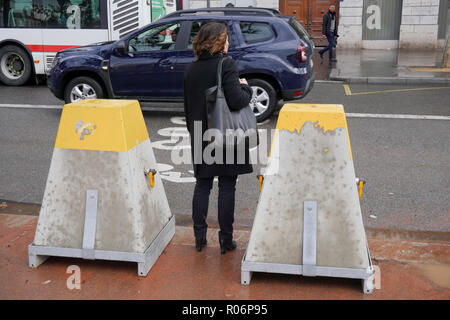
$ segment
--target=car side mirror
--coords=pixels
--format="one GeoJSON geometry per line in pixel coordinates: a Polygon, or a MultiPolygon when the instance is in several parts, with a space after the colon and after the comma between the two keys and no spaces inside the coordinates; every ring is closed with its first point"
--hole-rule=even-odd
{"type": "Polygon", "coordinates": [[[125,41],[119,41],[116,46],[115,49],[116,52],[120,54],[123,54],[127,52],[126,44],[125,41]]]}

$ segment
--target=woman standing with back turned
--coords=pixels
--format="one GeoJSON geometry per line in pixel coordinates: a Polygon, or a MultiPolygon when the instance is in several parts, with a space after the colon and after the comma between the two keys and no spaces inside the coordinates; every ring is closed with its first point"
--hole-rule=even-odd
{"type": "MultiPolygon", "coordinates": [[[[218,64],[223,58],[222,75],[222,80],[225,98],[231,111],[242,109],[248,105],[252,97],[252,90],[245,79],[239,79],[236,62],[226,55],[229,48],[227,26],[221,23],[211,22],[202,27],[193,42],[194,53],[197,59],[187,67],[184,77],[184,104],[187,127],[190,134],[192,155],[194,160],[195,141],[201,145],[202,155],[204,148],[208,145],[208,141],[202,141],[204,132],[208,129],[205,90],[217,85],[217,72],[218,64]],[[201,136],[194,136],[194,125],[196,121],[198,126],[201,122],[201,136]]],[[[194,161],[194,173],[196,181],[192,204],[192,214],[194,229],[196,249],[200,252],[206,244],[207,225],[206,221],[208,210],[209,197],[215,175],[218,176],[219,184],[218,209],[218,218],[220,227],[219,240],[222,255],[228,250],[235,250],[236,242],[232,240],[233,232],[236,181],[239,174],[251,173],[253,170],[249,160],[247,149],[244,163],[225,164],[225,152],[222,164],[215,162],[207,165],[202,157],[200,162],[194,161]]]]}

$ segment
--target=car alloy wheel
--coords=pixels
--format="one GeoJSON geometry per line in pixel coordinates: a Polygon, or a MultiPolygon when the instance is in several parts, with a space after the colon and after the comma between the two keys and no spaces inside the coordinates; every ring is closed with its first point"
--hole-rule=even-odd
{"type": "Polygon", "coordinates": [[[264,88],[257,86],[251,86],[253,93],[252,98],[249,104],[253,111],[256,117],[264,113],[268,108],[270,104],[270,97],[268,93],[264,88]]]}
{"type": "Polygon", "coordinates": [[[80,83],[73,87],[70,94],[70,98],[71,102],[76,102],[81,100],[90,99],[95,99],[97,98],[97,94],[93,88],[89,85],[84,83],[80,83]]]}

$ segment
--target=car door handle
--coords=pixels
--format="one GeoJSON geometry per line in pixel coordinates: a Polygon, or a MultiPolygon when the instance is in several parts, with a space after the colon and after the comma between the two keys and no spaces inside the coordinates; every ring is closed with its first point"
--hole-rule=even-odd
{"type": "Polygon", "coordinates": [[[172,61],[170,60],[162,60],[160,63],[161,66],[167,66],[172,65],[172,61]]]}
{"type": "Polygon", "coordinates": [[[170,70],[174,70],[173,61],[172,61],[169,59],[165,59],[160,62],[160,67],[166,68],[170,67],[170,70]]]}

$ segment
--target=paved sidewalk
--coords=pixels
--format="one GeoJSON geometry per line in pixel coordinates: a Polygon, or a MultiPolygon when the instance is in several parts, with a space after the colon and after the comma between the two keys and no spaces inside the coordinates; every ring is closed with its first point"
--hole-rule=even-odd
{"type": "MultiPolygon", "coordinates": [[[[337,80],[355,83],[420,84],[432,83],[441,84],[450,84],[450,68],[441,68],[443,49],[428,51],[386,50],[367,50],[341,49],[337,48],[336,57],[338,61],[331,66],[330,80],[337,80]]],[[[328,64],[327,59],[324,59],[324,64],[328,64]]],[[[326,53],[324,58],[328,58],[326,53]]]]}
{"type": "Polygon", "coordinates": [[[210,229],[208,236],[208,246],[200,253],[196,252],[193,243],[192,227],[177,226],[174,238],[146,277],[137,277],[137,263],[106,261],[92,261],[68,258],[50,258],[37,269],[29,269],[27,247],[33,240],[38,217],[29,215],[0,214],[0,299],[262,299],[416,299],[450,299],[450,241],[448,233],[403,232],[367,229],[369,244],[374,265],[378,265],[381,271],[381,288],[370,295],[362,294],[361,280],[330,278],[312,278],[290,275],[254,273],[251,284],[247,286],[240,285],[240,265],[250,234],[250,230],[236,230],[235,237],[238,243],[237,250],[220,255],[216,229],[210,229]],[[81,290],[68,290],[65,284],[69,275],[65,272],[69,265],[78,265],[81,269],[81,290]]]}

